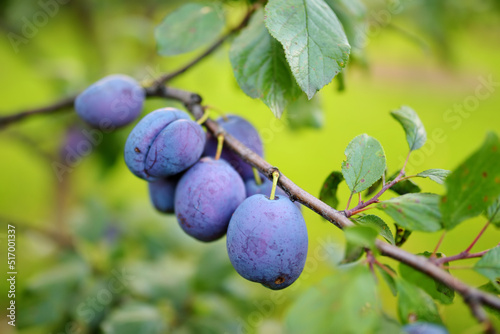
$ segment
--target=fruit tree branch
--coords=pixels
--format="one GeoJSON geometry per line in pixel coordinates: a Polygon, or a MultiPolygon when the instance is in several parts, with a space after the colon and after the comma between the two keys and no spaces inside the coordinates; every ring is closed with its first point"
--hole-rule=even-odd
{"type": "Polygon", "coordinates": [[[68,97],[67,97],[52,104],[47,106],[28,110],[18,112],[14,114],[2,117],[0,117],[0,129],[12,123],[23,120],[30,116],[41,114],[47,114],[66,110],[70,110],[69,108],[73,106],[74,101],[77,95],[68,97]]]}
{"type": "MultiPolygon", "coordinates": [[[[438,265],[443,265],[444,263],[448,263],[453,261],[467,259],[481,257],[493,249],[488,249],[483,251],[475,253],[471,253],[464,251],[458,254],[451,256],[434,259],[433,262],[438,265]]],[[[499,244],[495,247],[500,247],[500,242],[499,244]]]]}
{"type": "MultiPolygon", "coordinates": [[[[376,240],[376,247],[382,255],[392,258],[406,264],[457,291],[463,298],[476,318],[485,325],[486,332],[491,333],[495,332],[485,315],[482,305],[487,305],[500,311],[500,299],[494,295],[483,292],[466,284],[439,267],[423,256],[418,256],[382,241],[376,240]]],[[[280,172],[278,184],[290,197],[291,201],[298,201],[342,229],[354,225],[343,213],[336,210],[299,187],[280,172]]],[[[217,122],[208,118],[204,124],[213,135],[224,134],[224,144],[271,180],[274,171],[280,171],[262,158],[225,131],[217,122]]],[[[147,90],[147,95],[176,100],[182,102],[197,120],[205,114],[201,103],[202,99],[199,94],[169,87],[157,87],[147,90]]],[[[397,178],[383,187],[383,191],[387,190],[392,182],[397,182],[397,178]]]]}
{"type": "MultiPolygon", "coordinates": [[[[162,86],[167,82],[180,75],[196,65],[202,60],[211,54],[221,46],[226,40],[246,26],[251,16],[261,4],[257,3],[250,7],[244,17],[238,25],[230,30],[216,41],[203,52],[187,63],[178,69],[168,73],[164,74],[153,80],[152,88],[156,88],[162,86]]],[[[69,110],[73,105],[77,95],[73,95],[62,99],[44,107],[21,111],[7,116],[0,117],[0,129],[11,124],[25,119],[30,116],[42,114],[47,114],[60,111],[69,110]]]]}

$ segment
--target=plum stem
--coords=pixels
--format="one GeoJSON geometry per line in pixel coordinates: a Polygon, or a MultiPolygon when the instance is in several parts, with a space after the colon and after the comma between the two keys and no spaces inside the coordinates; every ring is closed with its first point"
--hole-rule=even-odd
{"type": "Polygon", "coordinates": [[[275,194],[278,181],[280,175],[279,172],[275,171],[272,173],[273,179],[273,184],[270,196],[270,200],[274,200],[275,198],[275,194]]]}
{"type": "Polygon", "coordinates": [[[435,247],[433,252],[431,256],[434,257],[435,257],[437,252],[438,252],[439,248],[441,245],[443,241],[446,234],[446,229],[442,234],[439,240],[438,241],[437,245],[435,247]]]}
{"type": "Polygon", "coordinates": [[[217,137],[218,142],[216,154],[214,159],[217,160],[219,160],[222,153],[223,146],[224,140],[224,134],[220,133],[217,137]]]}
{"type": "Polygon", "coordinates": [[[255,181],[257,185],[261,185],[262,184],[262,180],[257,169],[254,167],[252,167],[252,170],[254,175],[255,181]]]}
{"type": "Polygon", "coordinates": [[[209,117],[210,112],[208,108],[204,108],[204,113],[202,117],[197,120],[197,124],[202,125],[209,117]]]}

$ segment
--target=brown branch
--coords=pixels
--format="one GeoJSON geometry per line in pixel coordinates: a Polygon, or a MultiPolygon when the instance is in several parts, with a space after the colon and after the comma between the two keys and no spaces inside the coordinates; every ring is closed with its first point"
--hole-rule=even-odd
{"type": "MultiPolygon", "coordinates": [[[[463,298],[471,310],[472,314],[485,326],[487,334],[496,332],[485,314],[482,305],[486,305],[500,311],[500,299],[494,295],[483,292],[466,284],[437,266],[430,260],[422,256],[415,255],[380,240],[376,240],[376,246],[382,255],[392,258],[406,264],[457,291],[463,298]]],[[[278,184],[290,197],[291,201],[298,201],[342,229],[354,224],[343,214],[302,189],[280,172],[278,184]]],[[[204,124],[213,135],[224,134],[224,144],[270,179],[272,179],[272,172],[280,171],[229,134],[215,121],[208,119],[204,124]]],[[[200,95],[187,91],[166,87],[159,87],[154,90],[148,90],[148,95],[167,98],[179,101],[185,104],[186,108],[198,119],[202,117],[204,113],[200,95]]]]}
{"type": "Polygon", "coordinates": [[[33,224],[16,220],[11,219],[7,217],[0,216],[0,222],[4,222],[13,225],[18,229],[22,231],[28,231],[37,233],[49,240],[50,240],[63,249],[74,250],[75,246],[72,237],[69,235],[62,235],[59,230],[51,229],[46,229],[33,224]]]}
{"type": "Polygon", "coordinates": [[[437,265],[440,266],[446,263],[452,262],[453,261],[467,259],[481,257],[490,251],[492,249],[488,249],[483,251],[475,253],[470,253],[465,251],[455,255],[447,257],[438,258],[432,261],[437,265]]]}
{"type": "Polygon", "coordinates": [[[367,207],[372,204],[377,203],[380,201],[380,196],[397,183],[402,180],[402,175],[404,174],[403,169],[397,176],[395,179],[390,182],[386,183],[378,193],[369,200],[365,202],[362,202],[357,205],[353,208],[349,210],[346,209],[344,212],[347,217],[350,217],[355,214],[362,211],[367,207]]]}
{"type": "Polygon", "coordinates": [[[18,112],[14,114],[6,116],[0,117],[0,129],[12,123],[20,121],[30,116],[43,114],[47,114],[66,110],[68,108],[72,107],[75,99],[77,95],[73,96],[67,97],[54,103],[47,106],[28,110],[18,112]]]}

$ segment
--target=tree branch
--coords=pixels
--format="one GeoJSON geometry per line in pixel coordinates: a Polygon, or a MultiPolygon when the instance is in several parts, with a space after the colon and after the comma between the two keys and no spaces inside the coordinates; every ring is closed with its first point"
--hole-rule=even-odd
{"type": "Polygon", "coordinates": [[[356,213],[363,211],[363,209],[372,204],[377,203],[378,203],[381,195],[383,194],[390,188],[395,184],[400,181],[401,181],[402,174],[400,173],[395,179],[388,183],[384,185],[380,191],[374,196],[372,198],[365,202],[360,203],[353,208],[349,210],[345,210],[344,212],[347,217],[350,217],[356,213]]]}
{"type": "Polygon", "coordinates": [[[47,114],[66,110],[73,106],[74,101],[77,95],[68,97],[67,97],[54,103],[44,107],[27,110],[16,113],[8,116],[0,117],[0,129],[12,123],[23,120],[30,116],[43,114],[47,114]]]}
{"type": "MultiPolygon", "coordinates": [[[[169,73],[164,74],[153,80],[153,84],[151,88],[155,89],[163,85],[174,78],[184,73],[188,70],[193,67],[216,50],[229,38],[234,34],[244,28],[247,24],[251,16],[261,4],[257,3],[250,7],[242,20],[238,25],[222,36],[203,52],[180,68],[169,73]]],[[[77,95],[70,96],[44,107],[22,111],[16,113],[11,115],[0,117],[0,129],[12,123],[20,121],[30,116],[51,113],[66,110],[71,107],[72,107],[77,95]]]]}
{"type": "MultiPolygon", "coordinates": [[[[444,264],[445,263],[447,263],[458,260],[473,258],[481,257],[491,250],[492,249],[488,249],[483,251],[475,253],[470,253],[465,251],[455,255],[447,257],[438,258],[433,261],[436,265],[440,266],[444,264]]],[[[500,246],[500,243],[499,245],[496,246],[500,246]]]]}
{"type": "MultiPolygon", "coordinates": [[[[466,284],[442,269],[425,257],[415,255],[377,239],[375,245],[382,255],[392,258],[406,264],[457,291],[463,298],[471,310],[472,314],[484,325],[488,333],[494,333],[494,329],[485,314],[482,305],[486,305],[500,311],[500,299],[493,295],[481,291],[466,284]]],[[[346,227],[353,226],[352,222],[343,214],[302,189],[280,172],[280,177],[277,184],[289,195],[291,200],[300,202],[341,229],[346,227]]],[[[204,124],[213,135],[224,134],[224,144],[267,177],[272,180],[272,172],[280,171],[229,134],[215,121],[208,118],[204,124]]],[[[205,114],[201,104],[202,98],[198,94],[168,87],[159,87],[148,91],[148,95],[181,101],[197,120],[205,114]]],[[[393,184],[397,182],[398,178],[383,187],[383,188],[375,197],[379,196],[393,184]]]]}

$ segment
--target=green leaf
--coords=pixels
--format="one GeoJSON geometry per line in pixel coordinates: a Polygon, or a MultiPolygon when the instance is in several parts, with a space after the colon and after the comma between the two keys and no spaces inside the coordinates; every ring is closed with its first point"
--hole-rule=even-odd
{"type": "Polygon", "coordinates": [[[283,49],[279,42],[272,37],[267,30],[264,24],[264,15],[262,10],[258,10],[253,16],[249,24],[233,42],[229,53],[230,59],[237,82],[243,91],[249,96],[253,98],[259,98],[269,107],[276,117],[280,118],[288,103],[301,94],[300,89],[297,85],[286,61],[283,49]]]}
{"type": "Polygon", "coordinates": [[[374,334],[389,334],[387,333],[396,334],[409,334],[404,331],[403,330],[401,324],[397,320],[390,317],[386,314],[382,314],[379,325],[375,328],[374,329],[374,334]]]}
{"type": "Polygon", "coordinates": [[[347,158],[342,164],[342,173],[351,191],[357,193],[362,191],[368,188],[379,179],[380,179],[384,172],[386,167],[386,160],[384,151],[380,143],[375,138],[371,137],[366,134],[362,134],[353,139],[348,145],[345,151],[345,154],[347,158]]]}
{"type": "Polygon", "coordinates": [[[355,262],[359,260],[363,254],[364,253],[364,249],[362,246],[358,246],[354,244],[347,242],[345,248],[345,250],[344,257],[340,263],[343,264],[347,264],[355,262]]]}
{"type": "Polygon", "coordinates": [[[153,306],[141,303],[130,303],[113,310],[113,312],[106,318],[102,324],[102,329],[105,334],[133,334],[140,333],[147,334],[166,333],[166,323],[164,322],[162,314],[155,308],[153,306]]]}
{"type": "Polygon", "coordinates": [[[407,179],[402,181],[398,182],[391,187],[390,190],[400,195],[403,195],[411,193],[417,193],[421,192],[421,188],[415,183],[411,180],[407,179]]]}
{"type": "Polygon", "coordinates": [[[402,125],[404,129],[406,134],[406,138],[409,145],[410,151],[416,150],[420,148],[425,144],[427,137],[425,129],[420,119],[417,114],[414,110],[407,106],[402,106],[399,110],[391,111],[391,115],[402,125]]]}
{"type": "Polygon", "coordinates": [[[373,333],[373,328],[377,327],[380,321],[380,310],[377,293],[377,286],[370,271],[364,266],[355,266],[345,270],[340,270],[333,275],[326,278],[318,284],[313,286],[300,295],[288,310],[285,320],[286,329],[284,332],[291,334],[316,333],[373,333]]]}
{"type": "MultiPolygon", "coordinates": [[[[392,191],[400,195],[402,195],[410,193],[416,193],[421,192],[421,188],[415,183],[410,179],[405,179],[407,180],[400,181],[393,185],[390,189],[392,191]]],[[[394,174],[389,177],[387,182],[389,182],[393,180],[399,175],[400,171],[396,171],[394,174]]]]}
{"type": "Polygon", "coordinates": [[[312,128],[317,129],[323,127],[324,120],[323,109],[322,109],[320,96],[316,95],[310,101],[303,93],[298,99],[292,102],[287,106],[286,111],[286,115],[288,120],[288,124],[291,129],[296,130],[302,128],[312,128]]]}
{"type": "Polygon", "coordinates": [[[331,81],[341,70],[346,64],[349,58],[350,48],[347,38],[340,23],[332,9],[322,0],[270,0],[265,7],[266,15],[265,23],[271,35],[283,45],[287,61],[298,84],[307,95],[309,99],[320,89],[331,81]]]}
{"type": "Polygon", "coordinates": [[[399,247],[401,247],[408,239],[412,232],[411,230],[406,229],[395,223],[395,230],[396,230],[394,235],[395,241],[395,245],[399,247]]]}
{"type": "Polygon", "coordinates": [[[375,249],[375,240],[378,234],[376,228],[371,226],[364,226],[358,225],[351,227],[345,229],[346,247],[345,251],[344,258],[341,262],[343,264],[351,263],[359,260],[363,254],[365,248],[375,249]]]}
{"type": "Polygon", "coordinates": [[[379,217],[375,215],[366,215],[356,219],[356,222],[360,224],[360,225],[369,226],[373,228],[378,231],[379,234],[391,244],[395,244],[394,238],[392,233],[388,225],[379,217]]]}
{"type": "Polygon", "coordinates": [[[415,176],[424,178],[426,177],[440,184],[444,184],[446,177],[452,172],[447,170],[441,169],[429,169],[424,171],[417,174],[418,175],[415,176]]]}
{"type": "Polygon", "coordinates": [[[383,264],[387,269],[394,273],[394,275],[390,275],[389,273],[382,269],[378,266],[376,266],[378,269],[380,274],[388,286],[394,296],[397,296],[397,289],[396,282],[394,278],[396,274],[395,270],[387,264],[383,264]]]}
{"type": "Polygon", "coordinates": [[[424,291],[413,284],[400,279],[396,281],[399,296],[398,299],[398,314],[400,321],[404,324],[415,321],[431,322],[432,323],[442,324],[442,321],[439,315],[437,307],[432,298],[424,291]]]}
{"type": "Polygon", "coordinates": [[[441,215],[439,209],[439,196],[435,194],[425,193],[417,193],[413,194],[408,194],[378,203],[376,207],[385,212],[395,220],[397,224],[406,229],[414,231],[434,232],[439,230],[442,228],[441,221],[441,215]]]}
{"type": "Polygon", "coordinates": [[[224,288],[226,283],[225,279],[234,273],[234,269],[229,261],[227,261],[227,251],[225,248],[217,247],[211,247],[209,246],[200,257],[198,264],[196,267],[196,273],[192,276],[193,284],[197,292],[200,292],[204,290],[211,292],[224,288]]]}
{"type": "Polygon", "coordinates": [[[24,305],[18,310],[17,325],[19,328],[23,328],[43,325],[54,324],[62,321],[68,314],[72,300],[85,278],[89,276],[90,271],[87,265],[79,258],[73,255],[69,255],[63,262],[55,266],[47,268],[28,279],[23,290],[19,293],[24,305]]]}
{"type": "Polygon", "coordinates": [[[500,246],[497,246],[488,252],[475,264],[474,269],[475,271],[488,278],[496,288],[500,291],[500,246]]]}
{"type": "Polygon", "coordinates": [[[344,229],[346,241],[348,243],[355,246],[360,246],[360,247],[373,249],[375,246],[375,240],[378,234],[376,227],[357,225],[359,226],[354,226],[344,229]]]}
{"type": "MultiPolygon", "coordinates": [[[[428,293],[433,299],[437,300],[443,304],[450,304],[454,301],[455,291],[442,283],[433,279],[421,272],[414,269],[406,264],[400,263],[399,267],[399,271],[402,278],[409,282],[414,284],[428,293]]],[[[430,257],[432,253],[427,252],[416,255],[422,255],[426,257],[430,257]]],[[[443,255],[437,252],[436,256],[440,257],[443,255]]]]}
{"type": "Polygon", "coordinates": [[[334,171],[328,176],[323,185],[321,189],[319,197],[321,201],[322,201],[334,208],[337,209],[339,202],[337,195],[338,186],[344,179],[342,173],[338,171],[334,171]]]}
{"type": "Polygon", "coordinates": [[[196,49],[213,41],[217,38],[224,26],[224,20],[220,8],[211,4],[191,3],[187,3],[165,17],[163,21],[155,28],[155,37],[159,54],[163,56],[170,56],[185,53],[196,49]]]}
{"type": "Polygon", "coordinates": [[[498,227],[500,227],[500,197],[498,197],[488,208],[485,213],[486,216],[489,222],[493,224],[498,227]]]}
{"type": "Polygon", "coordinates": [[[472,154],[456,169],[446,178],[445,183],[447,190],[446,195],[442,197],[440,209],[442,213],[444,226],[448,230],[453,228],[466,219],[477,216],[487,209],[500,194],[500,142],[498,136],[493,133],[489,133],[486,138],[481,147],[472,154]]]}

